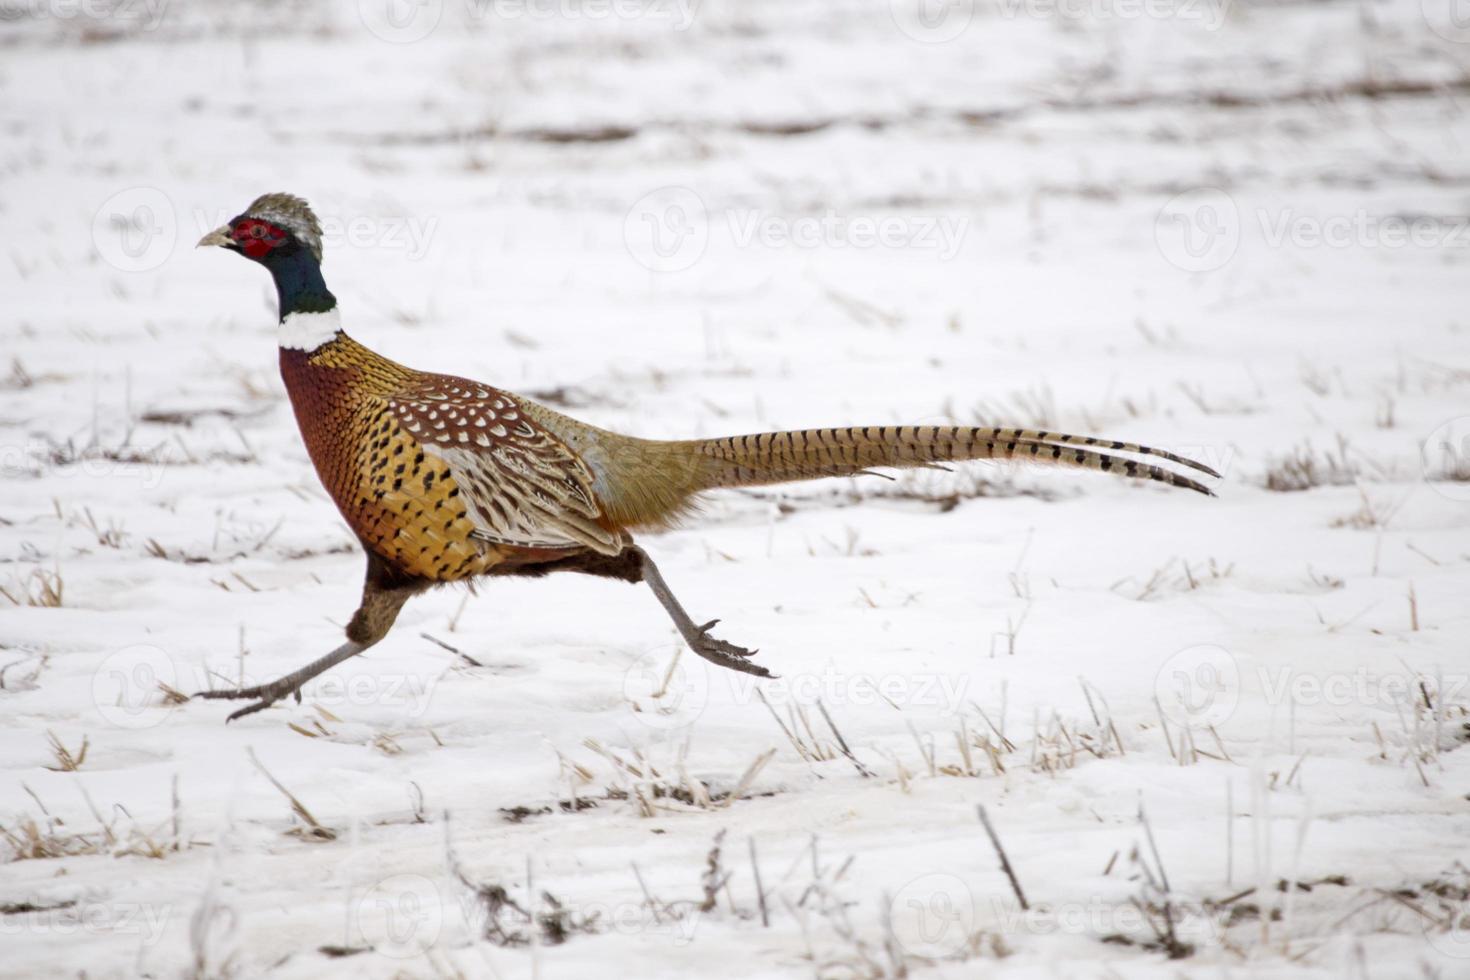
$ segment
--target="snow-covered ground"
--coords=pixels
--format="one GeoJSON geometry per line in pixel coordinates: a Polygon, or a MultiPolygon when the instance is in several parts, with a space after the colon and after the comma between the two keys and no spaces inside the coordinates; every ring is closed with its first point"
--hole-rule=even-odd
{"type": "Polygon", "coordinates": [[[359,4],[0,0],[0,296],[0,975],[20,977],[1470,977],[1470,289],[1470,21],[1449,1],[1226,3],[1222,0],[514,0],[363,0],[359,4]],[[273,294],[261,269],[192,242],[267,190],[305,195],[328,223],[326,273],[354,336],[399,361],[489,381],[604,426],[663,438],[846,423],[1008,421],[1167,445],[1219,468],[1218,499],[1090,474],[992,467],[716,495],[690,527],[644,540],[685,604],[782,676],[761,685],[688,656],[647,589],[571,576],[435,592],[411,602],[388,641],[312,685],[306,698],[225,726],[230,704],[169,695],[276,676],[335,646],[360,594],[362,556],[310,469],[275,369],[273,294]],[[1009,860],[1025,911],[977,814],[982,806],[1009,860]]]}

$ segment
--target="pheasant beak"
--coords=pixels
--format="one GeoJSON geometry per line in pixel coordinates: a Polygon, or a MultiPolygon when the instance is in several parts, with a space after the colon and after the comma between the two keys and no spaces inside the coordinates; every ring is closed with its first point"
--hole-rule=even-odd
{"type": "Polygon", "coordinates": [[[225,225],[207,234],[200,239],[195,247],[213,246],[230,247],[235,244],[231,235],[231,229],[229,225],[225,225]]]}

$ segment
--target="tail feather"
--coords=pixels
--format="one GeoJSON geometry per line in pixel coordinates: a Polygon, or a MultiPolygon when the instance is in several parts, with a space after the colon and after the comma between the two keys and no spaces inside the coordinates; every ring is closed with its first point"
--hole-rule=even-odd
{"type": "Polygon", "coordinates": [[[883,426],[817,429],[765,433],[665,444],[689,452],[698,463],[695,490],[760,485],[856,474],[878,467],[919,467],[953,461],[986,460],[1030,460],[1142,478],[1215,496],[1210,489],[1190,478],[1150,463],[1112,454],[1123,453],[1160,458],[1218,478],[1218,472],[1196,461],[1144,445],[1039,430],[945,426],[883,426]]]}

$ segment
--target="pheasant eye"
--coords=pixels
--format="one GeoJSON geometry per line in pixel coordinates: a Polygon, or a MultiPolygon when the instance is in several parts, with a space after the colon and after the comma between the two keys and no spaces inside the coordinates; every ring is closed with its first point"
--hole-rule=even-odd
{"type": "Polygon", "coordinates": [[[288,236],[285,231],[265,221],[247,218],[235,225],[232,236],[246,255],[253,259],[262,259],[273,249],[285,244],[288,236]]]}

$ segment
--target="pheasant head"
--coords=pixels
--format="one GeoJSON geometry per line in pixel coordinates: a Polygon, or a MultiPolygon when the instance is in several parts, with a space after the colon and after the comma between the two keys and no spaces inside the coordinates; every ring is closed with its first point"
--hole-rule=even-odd
{"type": "Polygon", "coordinates": [[[199,246],[212,245],[224,247],[268,266],[303,249],[309,251],[319,265],[322,259],[322,231],[319,221],[304,199],[285,193],[269,193],[259,197],[242,213],[200,240],[199,246]]]}
{"type": "Polygon", "coordinates": [[[285,193],[268,193],[257,198],[245,211],[199,240],[198,246],[217,246],[238,253],[268,269],[277,288],[282,329],[280,340],[282,347],[311,351],[332,340],[339,332],[335,298],[326,287],[321,271],[322,251],[322,228],[317,218],[304,199],[285,193]]]}

